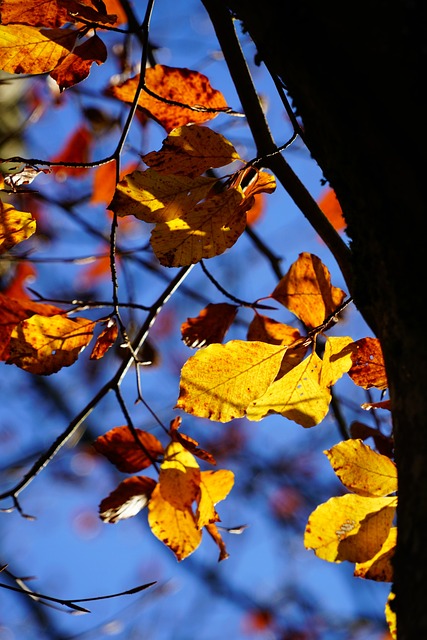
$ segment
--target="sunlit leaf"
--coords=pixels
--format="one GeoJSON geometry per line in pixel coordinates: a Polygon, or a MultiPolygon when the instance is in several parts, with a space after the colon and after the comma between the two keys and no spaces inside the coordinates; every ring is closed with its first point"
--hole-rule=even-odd
{"type": "Polygon", "coordinates": [[[204,177],[192,178],[185,176],[176,176],[162,175],[153,170],[149,169],[145,171],[136,171],[126,176],[119,182],[113,199],[108,208],[115,212],[120,216],[132,215],[149,223],[156,223],[168,221],[181,216],[192,208],[202,199],[206,197],[216,180],[204,177]]]}
{"type": "Polygon", "coordinates": [[[366,389],[373,387],[383,390],[388,387],[386,372],[381,346],[378,338],[363,338],[354,342],[356,350],[352,358],[353,364],[349,372],[349,375],[355,384],[366,389]]]}
{"type": "Polygon", "coordinates": [[[354,494],[348,494],[339,497],[335,497],[322,504],[313,511],[309,518],[304,537],[304,543],[307,549],[313,549],[318,557],[331,562],[347,561],[361,563],[372,559],[380,550],[388,536],[393,520],[397,503],[397,498],[389,497],[376,497],[368,498],[354,494]]]}
{"type": "Polygon", "coordinates": [[[320,384],[329,387],[333,386],[344,373],[348,372],[352,365],[352,355],[356,349],[355,344],[350,337],[337,337],[329,336],[325,344],[320,382],[320,384]]]}
{"type": "Polygon", "coordinates": [[[215,505],[219,502],[225,499],[231,490],[234,484],[234,473],[228,470],[221,469],[217,471],[204,471],[201,473],[200,488],[200,498],[196,514],[197,523],[200,528],[208,524],[221,521],[215,509],[215,505]]]}
{"type": "MultiPolygon", "coordinates": [[[[184,68],[176,68],[158,64],[145,70],[145,81],[147,88],[160,97],[186,105],[185,107],[177,106],[154,97],[143,91],[137,105],[169,132],[177,127],[192,123],[201,124],[210,120],[215,117],[217,113],[228,109],[226,102],[221,92],[212,88],[207,77],[201,73],[184,68]],[[193,110],[187,107],[206,108],[213,109],[214,111],[193,110]]],[[[140,77],[138,75],[111,89],[111,94],[123,101],[132,103],[140,77]]]]}
{"type": "Polygon", "coordinates": [[[397,538],[397,527],[392,527],[386,540],[378,553],[374,555],[371,559],[363,563],[356,563],[354,574],[357,577],[384,582],[392,582],[394,573],[393,566],[393,560],[395,553],[397,538]]]}
{"type": "Polygon", "coordinates": [[[328,187],[325,192],[322,193],[318,201],[319,206],[334,228],[338,231],[345,229],[346,225],[341,206],[337,198],[334,190],[328,187]]]}
{"type": "Polygon", "coordinates": [[[247,417],[251,420],[259,420],[271,413],[278,413],[306,428],[312,427],[320,423],[327,415],[331,398],[330,389],[320,384],[320,378],[322,362],[315,352],[295,366],[286,374],[272,383],[263,395],[254,400],[247,408],[247,417]]]}
{"type": "MultiPolygon", "coordinates": [[[[2,24],[8,24],[12,23],[42,27],[59,27],[67,23],[79,21],[79,18],[94,22],[114,24],[115,20],[115,15],[110,15],[99,9],[103,3],[99,3],[94,2],[97,8],[76,0],[24,0],[2,0],[1,5],[1,18],[2,24]]],[[[112,0],[108,0],[108,9],[113,9],[112,0]]]]}
{"type": "Polygon", "coordinates": [[[73,49],[78,33],[75,29],[38,29],[34,27],[25,25],[10,25],[6,26],[0,25],[0,69],[9,73],[25,74],[39,74],[52,71],[73,49]]]}
{"type": "Polygon", "coordinates": [[[219,548],[220,554],[218,560],[219,562],[228,558],[229,556],[228,552],[227,552],[225,544],[218,530],[217,526],[213,523],[208,523],[210,524],[205,525],[205,528],[219,548]]]}
{"type": "Polygon", "coordinates": [[[17,244],[29,238],[35,233],[36,227],[36,221],[32,214],[28,212],[17,211],[12,205],[0,201],[0,254],[8,251],[17,244]]]}
{"type": "Polygon", "coordinates": [[[155,480],[144,476],[133,476],[122,481],[114,491],[110,493],[108,497],[102,500],[99,506],[99,513],[100,517],[104,522],[113,523],[134,516],[146,507],[156,484],[155,480]]]}
{"type": "Polygon", "coordinates": [[[74,48],[73,52],[68,55],[50,74],[52,78],[56,81],[59,87],[60,91],[75,85],[85,79],[89,75],[93,62],[100,66],[107,58],[107,50],[105,44],[96,34],[83,43],[74,48]]]}
{"type": "Polygon", "coordinates": [[[213,465],[216,465],[216,461],[212,454],[198,446],[198,442],[186,434],[179,432],[179,428],[181,424],[181,417],[177,416],[171,423],[169,432],[173,441],[178,442],[193,455],[213,465]]]}
{"type": "Polygon", "coordinates": [[[390,634],[393,640],[397,640],[397,622],[395,610],[395,592],[391,591],[387,600],[385,608],[385,615],[387,623],[389,628],[390,634]]]}
{"type": "Polygon", "coordinates": [[[91,341],[96,323],[83,318],[70,319],[62,315],[47,317],[36,314],[18,324],[12,332],[9,345],[9,356],[6,363],[15,365],[31,373],[39,375],[49,375],[58,371],[62,368],[73,364],[81,352],[91,341]]]}
{"type": "Polygon", "coordinates": [[[187,321],[182,324],[181,328],[182,340],[188,347],[195,348],[203,347],[213,343],[219,343],[223,341],[225,335],[235,318],[238,308],[237,306],[226,303],[220,303],[214,304],[210,303],[205,308],[201,310],[198,316],[194,318],[187,318],[187,321]]]}
{"type": "Polygon", "coordinates": [[[339,443],[325,452],[334,471],[343,484],[350,490],[362,496],[385,496],[397,491],[397,472],[395,463],[387,457],[376,452],[359,440],[350,439],[339,443]]]}
{"type": "Polygon", "coordinates": [[[105,323],[105,327],[100,334],[97,339],[90,356],[90,360],[97,360],[103,357],[106,353],[114,344],[118,336],[118,328],[117,323],[111,319],[105,323]]]}
{"type": "Polygon", "coordinates": [[[222,135],[207,127],[195,125],[189,125],[176,128],[170,132],[168,136],[163,142],[161,151],[147,153],[142,159],[147,165],[160,173],[197,177],[210,168],[221,167],[241,158],[231,143],[222,135]]]}
{"type": "Polygon", "coordinates": [[[298,329],[289,325],[284,324],[266,316],[256,312],[248,328],[247,339],[251,340],[267,342],[271,344],[282,345],[289,345],[293,343],[302,336],[301,335],[298,329]]]}
{"type": "Polygon", "coordinates": [[[332,286],[329,271],[317,256],[303,251],[291,266],[288,272],[281,280],[272,293],[272,297],[289,309],[309,328],[314,328],[322,324],[324,320],[338,308],[346,296],[345,292],[338,288],[332,286]]]}
{"type": "Polygon", "coordinates": [[[248,342],[235,340],[224,344],[213,344],[199,351],[186,362],[181,370],[180,392],[176,407],[182,409],[188,413],[222,422],[226,422],[245,415],[246,408],[254,399],[263,395],[276,376],[283,356],[283,347],[271,345],[260,342],[248,342]]]}
{"type": "Polygon", "coordinates": [[[160,470],[159,484],[162,497],[177,509],[191,509],[193,503],[199,495],[200,479],[200,468],[195,458],[181,443],[174,441],[167,447],[160,470]]]}
{"type": "Polygon", "coordinates": [[[131,473],[137,472],[150,466],[159,456],[163,454],[163,447],[160,442],[153,434],[139,429],[135,429],[135,435],[137,436],[138,442],[129,427],[125,426],[120,426],[110,430],[105,434],[99,437],[94,441],[93,445],[96,450],[103,455],[122,472],[131,473]]]}
{"type": "Polygon", "coordinates": [[[233,246],[242,234],[246,225],[246,213],[239,208],[244,198],[243,194],[240,190],[228,189],[199,204],[190,211],[177,218],[156,225],[151,234],[151,245],[159,261],[163,266],[172,267],[184,266],[196,263],[203,259],[210,258],[221,254],[233,246]]]}

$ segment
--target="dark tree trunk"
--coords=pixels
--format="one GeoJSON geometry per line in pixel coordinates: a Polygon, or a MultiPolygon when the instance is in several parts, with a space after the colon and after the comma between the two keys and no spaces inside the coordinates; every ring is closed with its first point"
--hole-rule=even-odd
{"type": "Polygon", "coordinates": [[[427,639],[427,608],[425,601],[427,578],[427,346],[423,313],[423,293],[427,289],[424,257],[427,251],[423,222],[426,216],[426,194],[425,155],[427,147],[425,82],[427,69],[427,4],[413,0],[361,3],[272,0],[266,5],[246,0],[224,0],[252,37],[266,66],[284,82],[296,112],[303,121],[306,142],[328,181],[335,191],[344,211],[351,244],[352,276],[351,291],[357,306],[381,342],[385,358],[392,405],[396,458],[399,479],[398,546],[395,562],[395,585],[399,640],[427,639]]]}

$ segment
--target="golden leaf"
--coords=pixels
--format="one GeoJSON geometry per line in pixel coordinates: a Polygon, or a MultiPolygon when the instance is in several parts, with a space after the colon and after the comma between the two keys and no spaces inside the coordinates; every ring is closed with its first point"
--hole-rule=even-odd
{"type": "Polygon", "coordinates": [[[320,384],[327,387],[333,386],[344,373],[348,372],[352,365],[352,355],[355,350],[355,344],[350,337],[328,337],[325,344],[325,349],[322,361],[322,369],[321,373],[320,384]]]}
{"type": "Polygon", "coordinates": [[[160,263],[164,266],[173,267],[184,266],[196,263],[205,258],[211,258],[221,254],[234,245],[245,229],[246,223],[246,214],[238,208],[244,197],[241,190],[228,189],[197,205],[190,211],[177,218],[156,225],[151,234],[151,245],[160,263]]]}
{"type": "Polygon", "coordinates": [[[379,551],[369,560],[365,562],[356,564],[354,573],[355,577],[359,577],[384,582],[393,582],[393,561],[397,540],[397,527],[392,527],[387,538],[379,551]]]}
{"type": "Polygon", "coordinates": [[[393,640],[397,640],[397,623],[395,609],[395,605],[394,601],[395,599],[395,595],[393,591],[391,591],[387,600],[385,608],[385,615],[387,623],[389,627],[390,634],[393,640]]]}
{"type": "Polygon", "coordinates": [[[359,439],[354,440],[350,439],[339,443],[330,449],[324,452],[328,458],[333,469],[340,480],[347,488],[361,496],[385,496],[397,491],[397,471],[395,463],[387,457],[373,450],[359,439]]]}
{"type": "Polygon", "coordinates": [[[346,296],[345,292],[338,288],[331,285],[330,274],[328,270],[317,256],[305,252],[300,254],[298,258],[291,266],[287,274],[283,277],[274,290],[271,296],[291,311],[309,328],[314,328],[322,324],[329,315],[335,312],[346,296]]]}
{"type": "Polygon", "coordinates": [[[83,318],[70,319],[61,315],[46,317],[37,314],[20,322],[12,332],[9,347],[9,356],[6,363],[15,365],[31,373],[39,375],[49,375],[58,371],[63,367],[72,365],[77,359],[80,353],[91,341],[96,323],[83,318]]]}
{"type": "Polygon", "coordinates": [[[318,557],[331,562],[347,561],[361,563],[371,559],[378,553],[388,536],[397,504],[397,498],[391,497],[376,497],[368,498],[353,494],[348,494],[343,496],[332,498],[315,509],[310,516],[305,530],[304,541],[306,548],[313,549],[318,557]]]}
{"type": "Polygon", "coordinates": [[[17,244],[27,239],[33,235],[36,229],[36,222],[31,213],[18,211],[12,205],[0,202],[0,253],[4,253],[8,251],[17,244]]]}
{"type": "Polygon", "coordinates": [[[301,337],[299,330],[289,325],[284,324],[259,313],[256,313],[248,328],[247,339],[252,341],[253,340],[267,342],[271,344],[282,345],[289,345],[291,344],[301,337]]]}
{"type": "Polygon", "coordinates": [[[213,344],[199,351],[186,362],[181,370],[180,392],[176,407],[182,409],[188,413],[222,422],[226,422],[245,415],[246,408],[254,399],[263,395],[276,376],[284,353],[284,348],[260,342],[248,342],[236,340],[224,344],[213,344]]]}
{"type": "Polygon", "coordinates": [[[192,178],[185,176],[170,176],[162,175],[153,170],[149,169],[143,172],[137,170],[126,176],[119,182],[113,199],[108,208],[121,216],[132,215],[148,223],[156,223],[165,222],[181,216],[191,209],[202,199],[206,197],[216,180],[204,177],[192,178]]]}
{"type": "Polygon", "coordinates": [[[159,484],[162,497],[177,509],[191,509],[193,502],[199,497],[200,477],[200,468],[194,456],[179,442],[173,441],[165,450],[164,460],[160,469],[159,484]]]}
{"type": "Polygon", "coordinates": [[[223,166],[241,158],[231,143],[223,136],[207,127],[195,125],[189,125],[176,128],[169,133],[168,137],[164,140],[160,151],[147,154],[142,159],[150,167],[161,173],[180,175],[185,175],[189,177],[198,177],[208,169],[223,166]]]}
{"type": "Polygon", "coordinates": [[[312,427],[320,423],[328,413],[331,396],[329,388],[320,384],[320,378],[322,362],[315,352],[295,366],[287,373],[272,383],[263,395],[254,400],[247,408],[247,419],[258,421],[270,413],[278,413],[306,428],[312,427]]]}
{"type": "MultiPolygon", "coordinates": [[[[212,88],[207,77],[201,73],[184,68],[175,68],[162,65],[156,65],[145,70],[145,81],[147,88],[166,100],[178,102],[187,106],[177,106],[165,101],[160,100],[143,91],[137,105],[169,132],[178,127],[192,123],[201,124],[210,120],[216,116],[218,112],[228,110],[226,102],[221,92],[212,88]],[[213,109],[213,111],[194,110],[187,107],[192,107],[213,109]]],[[[139,74],[120,85],[112,88],[111,93],[121,101],[132,103],[140,78],[139,74]]]]}
{"type": "Polygon", "coordinates": [[[0,25],[0,69],[9,73],[17,73],[39,74],[52,71],[73,49],[78,33],[75,29],[37,29],[31,26],[21,25],[10,25],[6,26],[0,25]]]}
{"type": "Polygon", "coordinates": [[[234,473],[228,470],[219,470],[217,471],[204,471],[201,473],[200,490],[200,498],[196,514],[197,524],[200,528],[208,524],[219,521],[220,519],[215,509],[215,505],[219,502],[225,499],[231,490],[234,484],[234,473]]]}

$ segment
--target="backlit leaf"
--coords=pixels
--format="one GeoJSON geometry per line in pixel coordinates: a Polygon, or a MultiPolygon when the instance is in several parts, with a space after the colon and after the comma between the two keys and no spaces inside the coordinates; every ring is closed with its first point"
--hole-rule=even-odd
{"type": "Polygon", "coordinates": [[[72,365],[77,359],[80,353],[91,341],[96,323],[83,318],[70,319],[61,315],[46,317],[37,314],[20,322],[12,332],[9,345],[9,356],[6,363],[15,365],[31,373],[39,375],[49,375],[58,371],[63,367],[72,365]]]}
{"type": "Polygon", "coordinates": [[[82,18],[94,22],[114,24],[116,16],[105,13],[99,9],[102,3],[93,3],[97,8],[89,6],[86,0],[86,4],[77,0],[24,0],[1,0],[1,18],[2,24],[8,24],[12,23],[43,27],[58,27],[69,22],[75,22],[82,18]]]}
{"type": "Polygon", "coordinates": [[[221,521],[215,509],[215,505],[219,502],[225,499],[231,490],[234,484],[234,475],[231,471],[222,469],[217,471],[204,471],[201,473],[200,488],[200,498],[196,514],[197,523],[200,528],[208,524],[221,521]]]}
{"type": "Polygon", "coordinates": [[[395,610],[395,592],[391,591],[387,600],[385,608],[385,615],[387,623],[389,627],[390,634],[393,640],[397,640],[397,622],[395,610]]]}
{"type": "Polygon", "coordinates": [[[349,372],[349,375],[355,384],[366,389],[373,387],[383,390],[388,387],[385,366],[380,341],[376,338],[363,338],[354,342],[356,350],[352,357],[353,364],[349,372]]]}
{"type": "Polygon", "coordinates": [[[206,346],[213,343],[219,343],[223,341],[225,335],[235,318],[238,308],[237,306],[226,303],[211,304],[201,310],[198,316],[194,318],[187,318],[187,321],[182,324],[181,328],[182,340],[189,348],[198,348],[206,346]]]}
{"type": "Polygon", "coordinates": [[[162,175],[153,170],[149,169],[143,172],[138,170],[126,176],[119,182],[113,199],[108,208],[115,212],[120,216],[132,215],[148,223],[160,223],[179,217],[191,209],[202,199],[206,197],[216,180],[204,177],[190,178],[183,176],[162,175]]]}
{"type": "Polygon", "coordinates": [[[0,254],[8,251],[17,244],[29,238],[35,233],[36,227],[36,221],[31,213],[18,211],[11,205],[0,201],[0,254]]]}
{"type": "Polygon", "coordinates": [[[234,245],[245,229],[246,223],[246,214],[239,207],[242,203],[244,196],[240,190],[232,189],[227,190],[211,197],[180,217],[156,225],[151,234],[151,245],[159,261],[163,266],[172,267],[184,266],[196,263],[203,259],[218,256],[234,245]]]}
{"type": "Polygon", "coordinates": [[[97,339],[90,356],[90,360],[97,360],[103,357],[108,350],[112,347],[116,340],[118,336],[118,328],[117,324],[114,320],[110,319],[106,324],[105,322],[105,327],[100,334],[97,339]]]}
{"type": "Polygon", "coordinates": [[[205,526],[205,528],[219,548],[220,550],[220,554],[218,560],[219,562],[229,557],[225,544],[218,530],[218,529],[214,523],[210,523],[205,526]]]}
{"type": "Polygon", "coordinates": [[[173,441],[178,442],[193,455],[211,464],[216,465],[216,460],[211,454],[198,446],[198,442],[189,436],[183,433],[180,433],[178,429],[181,423],[181,417],[177,416],[171,423],[169,432],[173,441]]]}
{"type": "MultiPolygon", "coordinates": [[[[154,97],[143,91],[137,105],[169,132],[177,127],[192,123],[201,124],[210,120],[215,117],[217,113],[228,109],[226,102],[221,92],[212,88],[207,77],[201,73],[184,68],[177,68],[160,65],[155,65],[154,67],[146,69],[145,76],[146,87],[164,99],[187,105],[185,107],[177,106],[154,97]],[[215,111],[194,110],[188,107],[206,107],[215,111]]],[[[139,75],[111,89],[111,94],[123,101],[132,103],[139,80],[139,75]]]]}
{"type": "Polygon", "coordinates": [[[350,337],[335,337],[331,336],[326,340],[321,375],[320,384],[326,386],[331,387],[341,378],[344,373],[348,372],[352,365],[352,355],[355,351],[355,344],[350,337]]]}
{"type": "Polygon", "coordinates": [[[199,351],[186,362],[181,370],[180,391],[176,407],[194,415],[222,422],[226,422],[245,415],[246,408],[255,399],[263,395],[276,376],[283,356],[284,348],[260,342],[248,342],[235,340],[224,344],[213,344],[199,351]]]}
{"type": "Polygon", "coordinates": [[[73,49],[78,33],[75,29],[38,29],[32,26],[20,25],[10,25],[6,26],[0,25],[0,69],[9,73],[17,73],[39,74],[52,71],[73,49]]]}
{"type": "Polygon", "coordinates": [[[107,58],[107,50],[105,44],[96,34],[83,43],[74,48],[73,52],[68,55],[50,74],[52,78],[56,81],[59,87],[60,91],[75,85],[83,80],[89,75],[92,64],[95,63],[98,65],[104,63],[107,58]]]}
{"type": "Polygon", "coordinates": [[[322,324],[327,317],[335,311],[343,301],[346,296],[345,292],[338,288],[332,286],[329,271],[317,256],[303,251],[291,266],[288,272],[281,280],[272,293],[272,297],[290,310],[309,328],[314,328],[322,324]]]}
{"type": "Polygon", "coordinates": [[[350,439],[339,443],[330,449],[324,452],[336,474],[343,484],[350,490],[362,496],[385,496],[397,491],[397,471],[395,463],[387,457],[374,451],[361,440],[354,440],[350,439]]]}
{"type": "Polygon", "coordinates": [[[147,165],[160,173],[183,175],[196,178],[210,168],[221,167],[241,158],[231,143],[223,136],[207,127],[195,125],[189,125],[176,128],[169,133],[168,137],[164,140],[160,151],[147,154],[142,158],[147,165]]]}
{"type": "Polygon", "coordinates": [[[259,313],[256,313],[248,328],[247,339],[250,340],[256,340],[278,345],[290,345],[301,337],[299,330],[289,325],[284,324],[259,313]]]}
{"type": "Polygon", "coordinates": [[[393,561],[397,540],[397,527],[392,527],[386,540],[378,553],[374,555],[371,559],[365,562],[356,564],[354,574],[357,577],[384,582],[393,582],[393,561]]]}
{"type": "Polygon", "coordinates": [[[193,503],[199,495],[200,477],[200,468],[195,458],[181,443],[174,441],[166,449],[163,462],[160,469],[159,485],[162,497],[177,509],[191,509],[193,503]]]}
{"type": "Polygon", "coordinates": [[[138,440],[138,443],[128,426],[120,426],[110,430],[105,434],[99,437],[94,441],[93,445],[96,450],[107,458],[120,471],[128,473],[135,473],[150,466],[159,456],[163,454],[163,447],[160,442],[153,434],[139,429],[135,429],[138,440]]]}
{"type": "Polygon", "coordinates": [[[348,494],[343,496],[332,498],[315,509],[310,516],[305,530],[304,541],[306,548],[313,549],[318,557],[331,562],[347,561],[361,563],[373,558],[380,550],[388,536],[395,513],[398,498],[388,497],[376,497],[368,498],[353,494],[348,494]]]}
{"type": "Polygon", "coordinates": [[[99,506],[99,510],[100,518],[105,522],[112,523],[135,516],[138,513],[147,505],[156,484],[155,480],[144,476],[133,476],[122,481],[114,491],[110,493],[108,497],[102,500],[99,506]]]}
{"type": "Polygon", "coordinates": [[[346,225],[341,206],[337,198],[334,190],[328,187],[325,192],[321,196],[318,201],[319,206],[334,228],[338,231],[345,229],[346,225]]]}
{"type": "Polygon", "coordinates": [[[324,419],[328,412],[331,396],[329,388],[320,384],[320,377],[322,365],[321,360],[315,352],[295,366],[287,373],[272,383],[263,395],[254,400],[247,408],[247,417],[251,420],[259,420],[271,413],[278,413],[306,428],[312,427],[318,424],[324,419]]]}

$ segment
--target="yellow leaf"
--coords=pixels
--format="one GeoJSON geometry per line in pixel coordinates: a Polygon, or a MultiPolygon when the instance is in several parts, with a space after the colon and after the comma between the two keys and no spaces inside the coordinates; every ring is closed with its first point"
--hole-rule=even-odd
{"type": "Polygon", "coordinates": [[[148,223],[156,223],[165,222],[181,216],[191,209],[208,194],[216,180],[204,177],[192,178],[182,176],[162,175],[153,170],[149,169],[143,172],[137,170],[126,176],[119,182],[113,199],[108,208],[121,216],[132,215],[148,223]]]}
{"type": "Polygon", "coordinates": [[[63,367],[72,365],[77,359],[80,353],[89,343],[92,338],[96,323],[83,318],[70,319],[61,315],[55,315],[47,317],[36,314],[20,322],[12,332],[9,347],[9,357],[6,364],[14,364],[31,373],[39,375],[49,375],[58,371],[63,367]]]}
{"type": "Polygon", "coordinates": [[[5,253],[17,244],[27,239],[34,234],[36,227],[36,222],[31,213],[17,211],[12,205],[0,202],[0,253],[5,253]]]}
{"type": "Polygon", "coordinates": [[[194,456],[178,442],[172,442],[166,449],[163,462],[160,469],[159,482],[162,497],[176,509],[191,509],[193,503],[199,495],[200,477],[200,471],[199,466],[194,456]]]}
{"type": "Polygon", "coordinates": [[[246,223],[246,214],[238,208],[244,197],[241,190],[229,189],[212,197],[197,205],[194,209],[178,218],[156,225],[151,236],[151,245],[160,263],[164,266],[173,267],[184,266],[196,263],[205,258],[211,258],[221,254],[234,245],[245,229],[246,223]]]}
{"type": "Polygon", "coordinates": [[[248,328],[247,339],[250,340],[257,340],[274,344],[290,345],[300,338],[301,334],[297,328],[282,323],[261,314],[256,313],[248,328]]]}
{"type": "Polygon", "coordinates": [[[179,562],[195,551],[202,539],[202,530],[197,527],[194,515],[190,508],[182,509],[178,509],[163,497],[159,483],[154,489],[148,504],[148,520],[152,533],[167,546],[172,550],[179,562]]]}
{"type": "Polygon", "coordinates": [[[248,342],[236,340],[224,344],[213,344],[199,351],[186,362],[181,370],[180,392],[176,407],[182,409],[188,413],[222,422],[226,422],[244,416],[246,408],[253,400],[263,394],[277,375],[285,348],[260,342],[248,342]]]}
{"type": "Polygon", "coordinates": [[[378,497],[368,498],[352,494],[332,498],[315,509],[310,516],[305,530],[304,541],[306,548],[313,549],[318,557],[331,562],[340,562],[344,560],[360,563],[371,559],[381,548],[388,536],[395,513],[398,498],[388,497],[378,497]]]}
{"type": "Polygon", "coordinates": [[[383,582],[393,582],[393,566],[392,562],[394,557],[397,540],[397,527],[392,527],[386,540],[378,553],[371,559],[365,562],[356,564],[354,576],[383,582]]]}
{"type": "Polygon", "coordinates": [[[9,73],[17,73],[39,74],[52,71],[73,49],[78,33],[75,29],[39,29],[31,26],[21,25],[10,25],[6,26],[0,25],[0,69],[9,73]]]}
{"type": "Polygon", "coordinates": [[[384,455],[377,453],[359,439],[350,439],[339,443],[325,452],[337,476],[348,489],[362,496],[385,496],[397,491],[397,471],[395,463],[384,455]]]}
{"type": "Polygon", "coordinates": [[[322,386],[329,387],[333,386],[342,375],[350,370],[352,363],[352,355],[355,350],[354,341],[349,337],[328,337],[325,344],[325,349],[322,362],[323,361],[320,382],[322,386]]]}
{"type": "Polygon", "coordinates": [[[241,158],[231,143],[223,136],[207,127],[195,125],[189,125],[175,128],[163,142],[162,149],[157,152],[151,152],[142,158],[147,165],[160,173],[198,177],[208,169],[223,166],[241,158]]]}
{"type": "Polygon", "coordinates": [[[306,428],[312,427],[320,423],[328,413],[331,396],[329,388],[320,385],[320,377],[322,362],[315,352],[313,353],[283,376],[272,383],[263,395],[254,400],[247,410],[248,419],[256,421],[271,413],[278,413],[306,428]]]}
{"type": "Polygon", "coordinates": [[[312,254],[304,252],[300,254],[287,273],[278,284],[271,295],[276,300],[293,312],[308,328],[314,328],[322,324],[326,318],[336,310],[343,301],[346,295],[344,291],[331,285],[330,274],[328,270],[318,257],[312,254]]]}
{"type": "Polygon", "coordinates": [[[393,640],[397,640],[397,627],[396,614],[394,610],[394,606],[395,594],[391,591],[387,600],[385,608],[385,615],[387,623],[388,624],[390,633],[393,640]]]}
{"type": "Polygon", "coordinates": [[[219,502],[226,498],[234,484],[234,474],[228,470],[219,470],[217,471],[205,471],[201,473],[200,491],[200,499],[196,515],[198,527],[201,528],[206,525],[220,520],[220,519],[214,507],[219,502]]]}

